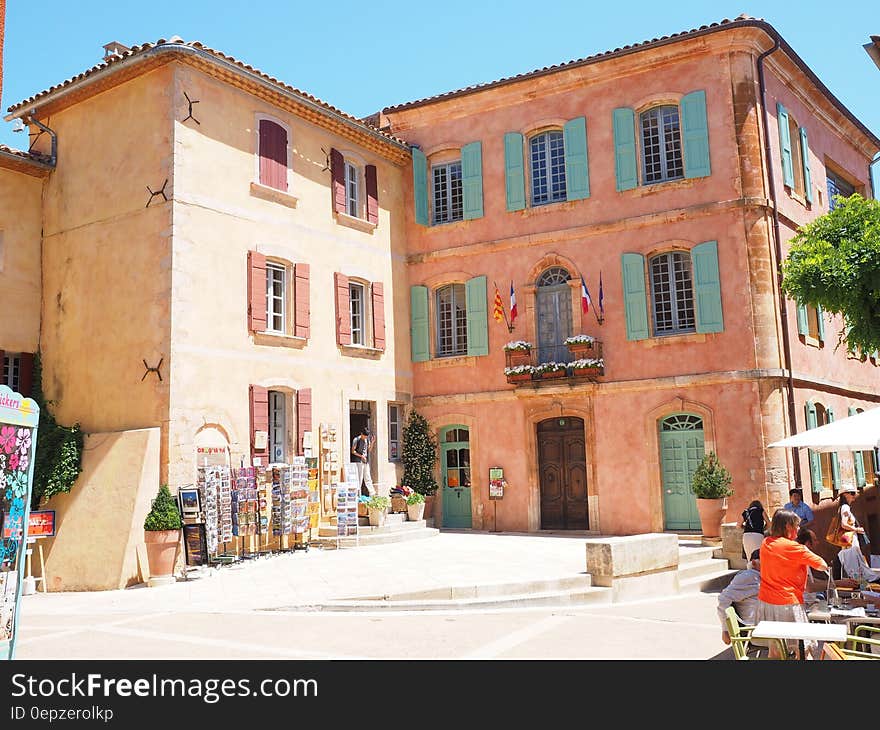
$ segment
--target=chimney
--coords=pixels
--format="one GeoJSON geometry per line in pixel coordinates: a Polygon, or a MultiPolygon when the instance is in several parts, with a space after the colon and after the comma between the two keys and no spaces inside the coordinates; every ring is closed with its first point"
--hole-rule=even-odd
{"type": "MultiPolygon", "coordinates": [[[[106,59],[115,56],[121,56],[130,50],[130,48],[116,41],[111,41],[103,46],[105,52],[104,55],[104,59],[106,59]]],[[[0,0],[0,2],[5,2],[5,0],[0,0]]]]}
{"type": "Polygon", "coordinates": [[[2,96],[3,66],[3,52],[5,28],[5,22],[6,0],[0,0],[0,96],[2,96]]]}

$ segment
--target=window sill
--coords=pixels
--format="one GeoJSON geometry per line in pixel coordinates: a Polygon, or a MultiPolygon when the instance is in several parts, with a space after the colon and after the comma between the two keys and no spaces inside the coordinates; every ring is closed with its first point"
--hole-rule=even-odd
{"type": "Polygon", "coordinates": [[[663,182],[647,183],[641,183],[635,188],[619,193],[626,195],[630,195],[634,197],[645,197],[671,190],[687,189],[692,187],[699,181],[706,178],[682,178],[663,182]]]}
{"type": "Polygon", "coordinates": [[[474,366],[477,360],[477,356],[470,356],[464,355],[462,356],[452,356],[434,357],[421,363],[426,370],[430,370],[448,367],[474,366]]]}
{"type": "Polygon", "coordinates": [[[345,213],[336,212],[336,222],[341,225],[372,234],[377,227],[377,224],[369,222],[369,221],[351,216],[345,213]]]}
{"type": "Polygon", "coordinates": [[[343,354],[350,356],[359,357],[369,359],[379,359],[385,351],[383,350],[361,345],[340,345],[340,348],[343,354]]]}
{"type": "Polygon", "coordinates": [[[254,344],[261,345],[289,347],[295,349],[303,349],[308,343],[308,339],[285,334],[268,331],[253,332],[253,338],[254,344]]]}
{"type": "Polygon", "coordinates": [[[575,205],[585,200],[589,200],[589,198],[579,200],[569,201],[568,200],[542,204],[535,206],[530,205],[525,208],[518,211],[512,211],[518,213],[521,217],[526,218],[573,210],[575,205]]]}
{"type": "Polygon", "coordinates": [[[463,227],[463,225],[472,221],[469,220],[462,219],[458,220],[438,222],[422,227],[429,231],[439,230],[448,231],[463,227]]]}
{"type": "Polygon", "coordinates": [[[800,335],[803,343],[808,346],[813,347],[820,349],[824,347],[824,342],[810,335],[800,335]]]}
{"type": "Polygon", "coordinates": [[[257,182],[253,181],[250,184],[250,192],[252,196],[281,204],[291,208],[296,208],[298,203],[298,198],[287,192],[272,188],[257,182]]]}
{"type": "Polygon", "coordinates": [[[704,343],[707,339],[707,333],[684,333],[682,334],[652,336],[645,340],[642,340],[646,347],[652,348],[669,345],[683,344],[704,343]]]}

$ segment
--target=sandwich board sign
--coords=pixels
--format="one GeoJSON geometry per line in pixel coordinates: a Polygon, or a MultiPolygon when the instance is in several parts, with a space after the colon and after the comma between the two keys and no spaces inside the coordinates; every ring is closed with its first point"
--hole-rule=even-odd
{"type": "Polygon", "coordinates": [[[25,563],[27,532],[29,521],[37,431],[39,418],[39,408],[34,401],[15,392],[4,385],[0,385],[0,502],[1,524],[5,527],[0,538],[0,661],[14,657],[25,563]]]}

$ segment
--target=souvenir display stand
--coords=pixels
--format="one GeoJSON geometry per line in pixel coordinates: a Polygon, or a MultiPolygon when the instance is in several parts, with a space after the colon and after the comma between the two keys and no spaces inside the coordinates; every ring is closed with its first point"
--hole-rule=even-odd
{"type": "Polygon", "coordinates": [[[320,501],[320,478],[319,474],[318,457],[305,457],[307,473],[308,500],[307,511],[309,516],[310,528],[314,529],[319,527],[320,511],[321,506],[320,501]]]}
{"type": "Polygon", "coordinates": [[[358,504],[359,490],[351,484],[346,482],[341,482],[336,485],[337,507],[337,537],[336,544],[338,549],[341,545],[340,538],[354,536],[359,545],[358,518],[358,504]]]}
{"type": "Polygon", "coordinates": [[[335,514],[337,509],[335,493],[335,486],[340,480],[341,465],[338,448],[337,431],[335,426],[323,423],[320,426],[320,482],[322,514],[329,517],[335,514]]]}
{"type": "Polygon", "coordinates": [[[243,467],[235,472],[235,487],[232,493],[232,512],[233,534],[238,540],[239,555],[244,559],[256,557],[259,553],[260,516],[254,467],[243,467]]]}
{"type": "Polygon", "coordinates": [[[305,456],[295,456],[291,468],[291,500],[293,543],[293,550],[308,550],[311,534],[310,520],[308,512],[309,497],[308,476],[308,470],[305,456]]]}
{"type": "Polygon", "coordinates": [[[271,521],[272,536],[278,538],[277,551],[284,552],[291,550],[290,536],[293,531],[292,491],[292,470],[286,464],[273,464],[268,467],[271,478],[271,492],[272,496],[271,521]]]}
{"type": "Polygon", "coordinates": [[[226,563],[233,562],[239,558],[233,542],[233,490],[231,470],[228,461],[228,451],[224,449],[207,449],[199,448],[198,453],[201,462],[197,466],[197,486],[204,515],[208,563],[226,563]]]}
{"type": "Polygon", "coordinates": [[[0,542],[0,660],[14,658],[19,623],[25,555],[26,527],[29,523],[34,463],[40,409],[35,402],[14,392],[4,385],[0,385],[0,477],[5,488],[0,491],[0,508],[2,531],[0,542]]]}

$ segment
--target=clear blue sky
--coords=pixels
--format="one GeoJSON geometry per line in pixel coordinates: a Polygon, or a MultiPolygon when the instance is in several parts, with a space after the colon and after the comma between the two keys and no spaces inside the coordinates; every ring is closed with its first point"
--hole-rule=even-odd
{"type": "MultiPolygon", "coordinates": [[[[880,135],[880,72],[862,47],[872,34],[880,34],[880,0],[853,0],[839,4],[816,0],[748,2],[677,0],[671,2],[564,0],[553,2],[450,0],[440,3],[365,0],[238,2],[227,0],[8,0],[2,109],[81,72],[102,59],[102,45],[112,40],[131,45],[177,35],[219,49],[359,117],[386,106],[524,72],[744,14],[769,20],[833,93],[870,129],[880,135]]],[[[0,121],[0,142],[19,148],[28,143],[22,134],[12,134],[10,124],[0,121]]]]}

